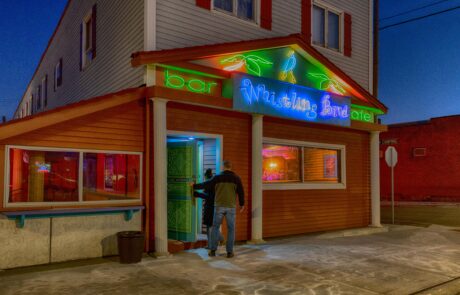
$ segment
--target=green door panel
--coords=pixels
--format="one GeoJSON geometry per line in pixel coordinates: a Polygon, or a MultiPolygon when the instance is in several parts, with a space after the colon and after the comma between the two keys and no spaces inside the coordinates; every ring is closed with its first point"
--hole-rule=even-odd
{"type": "Polygon", "coordinates": [[[188,242],[196,241],[197,231],[196,201],[193,196],[192,189],[188,183],[196,181],[197,145],[196,141],[188,141],[186,142],[168,142],[168,183],[167,187],[168,195],[168,238],[188,242]]]}

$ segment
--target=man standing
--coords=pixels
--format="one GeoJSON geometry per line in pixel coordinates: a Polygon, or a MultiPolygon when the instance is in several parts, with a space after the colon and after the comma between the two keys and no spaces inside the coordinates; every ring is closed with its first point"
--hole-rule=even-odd
{"type": "Polygon", "coordinates": [[[216,252],[218,244],[220,227],[225,216],[227,225],[227,240],[226,245],[227,257],[230,258],[234,256],[233,248],[235,237],[236,198],[238,197],[239,200],[240,212],[244,212],[244,191],[240,177],[232,171],[232,163],[224,160],[223,165],[224,170],[220,174],[215,176],[211,179],[203,183],[194,185],[193,189],[206,189],[215,191],[215,207],[210,246],[209,256],[216,256],[216,252]]]}

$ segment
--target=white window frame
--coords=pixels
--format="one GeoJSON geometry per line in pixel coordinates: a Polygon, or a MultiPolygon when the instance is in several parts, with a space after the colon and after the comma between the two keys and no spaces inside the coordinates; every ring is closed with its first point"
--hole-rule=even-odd
{"type": "Polygon", "coordinates": [[[94,58],[88,59],[87,56],[88,52],[92,51],[93,49],[94,44],[92,44],[92,35],[94,34],[93,30],[93,26],[92,22],[94,21],[93,15],[93,11],[91,9],[91,11],[87,13],[83,19],[82,34],[81,38],[82,46],[81,50],[82,68],[83,69],[91,64],[91,63],[94,58]],[[89,39],[89,42],[91,42],[91,46],[86,49],[87,33],[87,24],[90,19],[91,19],[90,29],[91,35],[89,39]]]}
{"type": "Polygon", "coordinates": [[[41,207],[57,206],[62,207],[80,205],[108,205],[131,204],[138,204],[142,202],[143,196],[143,152],[137,152],[124,151],[102,150],[78,149],[57,148],[29,146],[8,145],[5,147],[4,190],[4,208],[41,207]],[[70,152],[79,153],[78,189],[79,201],[75,202],[15,202],[13,203],[9,202],[10,163],[10,149],[18,149],[34,151],[63,152],[70,152]],[[105,201],[83,201],[83,153],[119,154],[134,155],[140,155],[139,180],[139,196],[137,199],[129,200],[105,201]]]}
{"type": "Polygon", "coordinates": [[[312,8],[311,27],[314,28],[315,24],[314,22],[313,11],[314,6],[324,9],[325,13],[324,19],[325,23],[324,34],[324,46],[314,43],[313,34],[311,34],[311,44],[316,47],[321,48],[325,48],[333,52],[338,54],[343,55],[344,51],[344,12],[330,5],[323,2],[324,1],[315,0],[312,4],[312,8]],[[328,27],[328,12],[331,12],[339,16],[339,49],[332,48],[328,47],[328,36],[329,32],[328,27]]]}
{"type": "Polygon", "coordinates": [[[238,0],[233,0],[233,12],[229,12],[225,10],[218,8],[214,7],[214,0],[211,0],[211,11],[219,15],[220,16],[229,17],[229,19],[235,20],[239,22],[242,22],[246,24],[251,24],[259,27],[260,25],[260,8],[261,0],[252,0],[254,1],[253,6],[254,4],[254,12],[253,10],[254,17],[253,19],[249,19],[241,18],[237,16],[237,6],[238,0]]]}
{"type": "Polygon", "coordinates": [[[346,146],[344,145],[331,144],[315,142],[298,141],[273,138],[263,138],[263,144],[270,144],[288,146],[301,147],[301,182],[273,183],[263,183],[263,190],[308,190],[319,189],[323,190],[328,189],[346,189],[346,146]],[[313,182],[305,182],[304,177],[304,148],[315,148],[337,150],[340,152],[340,183],[313,182]]]}

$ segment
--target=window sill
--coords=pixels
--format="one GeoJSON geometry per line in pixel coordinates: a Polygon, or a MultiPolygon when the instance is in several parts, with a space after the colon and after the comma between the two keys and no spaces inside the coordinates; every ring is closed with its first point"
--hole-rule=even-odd
{"type": "Polygon", "coordinates": [[[16,220],[18,228],[23,228],[25,225],[25,219],[51,218],[59,217],[82,216],[101,215],[125,213],[125,220],[127,221],[131,220],[135,212],[139,212],[144,209],[144,206],[127,206],[125,207],[115,207],[93,208],[64,209],[39,210],[21,211],[15,211],[3,212],[1,213],[11,220],[16,220]]]}
{"type": "Polygon", "coordinates": [[[327,190],[346,189],[346,184],[342,183],[275,183],[273,184],[263,184],[263,190],[327,190]]]}
{"type": "Polygon", "coordinates": [[[335,55],[343,57],[345,56],[343,52],[343,49],[340,51],[319,45],[315,44],[316,43],[311,42],[311,45],[316,48],[335,55]]]}
{"type": "Polygon", "coordinates": [[[255,20],[244,19],[237,16],[228,12],[214,8],[210,11],[212,11],[212,13],[219,17],[221,16],[237,22],[241,24],[245,24],[252,27],[261,28],[259,23],[255,20]]]}

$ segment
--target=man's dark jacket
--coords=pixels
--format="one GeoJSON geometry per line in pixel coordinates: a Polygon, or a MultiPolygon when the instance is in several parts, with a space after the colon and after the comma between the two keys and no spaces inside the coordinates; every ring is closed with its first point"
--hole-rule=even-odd
{"type": "Polygon", "coordinates": [[[203,183],[194,185],[194,189],[203,189],[215,192],[215,199],[214,203],[215,207],[236,208],[236,196],[238,196],[240,207],[244,206],[244,191],[240,177],[233,172],[228,170],[226,170],[219,174],[215,176],[211,179],[203,183]]]}

